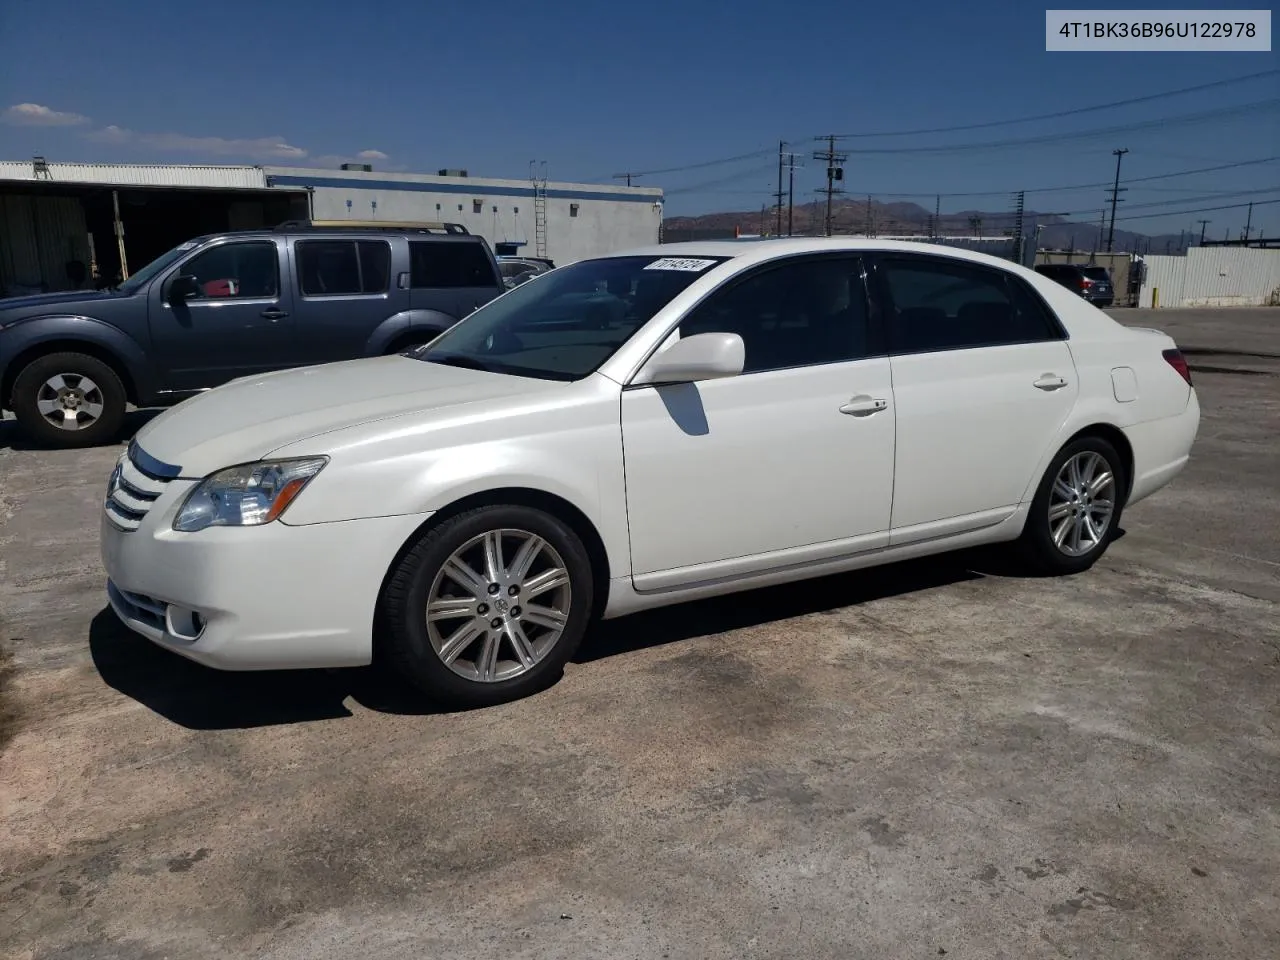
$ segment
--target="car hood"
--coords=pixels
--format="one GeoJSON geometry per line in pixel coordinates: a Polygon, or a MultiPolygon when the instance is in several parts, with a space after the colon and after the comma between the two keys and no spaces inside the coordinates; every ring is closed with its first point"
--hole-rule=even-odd
{"type": "Polygon", "coordinates": [[[562,383],[464,369],[397,356],[386,356],[283,371],[239,379],[185,401],[158,416],[140,430],[134,441],[150,456],[180,469],[182,477],[199,478],[226,466],[258,460],[282,446],[330,432],[390,417],[554,389],[562,383]]]}
{"type": "Polygon", "coordinates": [[[52,308],[67,308],[79,304],[86,304],[118,296],[115,292],[86,290],[75,290],[62,292],[16,296],[0,299],[0,326],[9,320],[36,312],[47,312],[52,308]]]}

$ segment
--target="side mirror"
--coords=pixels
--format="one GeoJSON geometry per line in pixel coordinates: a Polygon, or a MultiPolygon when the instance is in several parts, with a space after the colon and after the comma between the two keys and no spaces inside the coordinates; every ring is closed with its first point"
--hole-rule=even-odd
{"type": "Polygon", "coordinates": [[[171,280],[169,285],[168,298],[171,303],[188,300],[200,296],[201,291],[198,278],[192,275],[178,275],[171,280]]]}
{"type": "Polygon", "coordinates": [[[638,384],[666,384],[698,381],[736,376],[742,373],[745,359],[745,347],[741,337],[735,333],[715,332],[684,337],[652,357],[632,382],[638,384]]]}

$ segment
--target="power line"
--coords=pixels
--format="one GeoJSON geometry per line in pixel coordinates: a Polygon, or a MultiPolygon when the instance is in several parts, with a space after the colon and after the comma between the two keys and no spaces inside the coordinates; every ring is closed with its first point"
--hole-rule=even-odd
{"type": "Polygon", "coordinates": [[[1074,132],[1047,134],[1030,137],[956,144],[925,146],[868,148],[855,148],[847,151],[852,154],[904,154],[961,152],[975,150],[1006,149],[1010,147],[1046,144],[1098,138],[1177,123],[1188,124],[1222,119],[1240,115],[1253,114],[1280,106],[1280,98],[1270,98],[1265,100],[1229,107],[1169,116],[1149,120],[1074,132]]]}
{"type": "MultiPolygon", "coordinates": [[[[1242,209],[1248,206],[1248,202],[1230,205],[1203,207],[1191,209],[1170,211],[1117,218],[1121,221],[1148,219],[1169,216],[1178,216],[1189,213],[1208,212],[1235,209],[1242,209]]],[[[1254,201],[1253,206],[1260,206],[1280,203],[1280,199],[1271,199],[1273,200],[1254,201]]]]}
{"type": "MultiPolygon", "coordinates": [[[[837,134],[838,139],[894,136],[974,130],[1094,112],[1111,108],[1161,99],[1280,74],[1280,70],[1270,70],[1258,73],[1146,96],[1012,120],[905,131],[887,131],[875,133],[837,134]]],[[[708,168],[773,155],[775,149],[771,146],[750,152],[663,168],[631,172],[632,177],[663,175],[708,168]]],[[[613,175],[593,178],[591,182],[612,180],[613,175]]],[[[1171,117],[1149,124],[1154,125],[1178,119],[1171,117]]],[[[819,140],[818,137],[807,138],[797,137],[793,141],[800,142],[806,139],[819,140]]],[[[1120,129],[1135,129],[1137,125],[1128,125],[1120,129]]],[[[1250,104],[1241,109],[1252,109],[1258,104],[1250,104]]],[[[1119,131],[1109,128],[1099,134],[1119,131]]],[[[1214,111],[1214,115],[1219,115],[1221,111],[1214,111]]],[[[997,191],[994,195],[1008,191],[997,191]]],[[[903,148],[914,150],[923,148],[903,148]]]]}
{"type": "Polygon", "coordinates": [[[850,139],[931,134],[990,128],[1064,117],[1169,98],[1185,94],[1249,81],[1280,74],[1280,68],[1239,77],[1226,79],[1175,90],[1085,107],[1009,120],[991,121],[981,123],[900,131],[863,132],[836,135],[836,139],[850,139]]]}
{"type": "MultiPolygon", "coordinates": [[[[1125,179],[1126,184],[1140,183],[1267,163],[1280,160],[1280,156],[1269,157],[1183,171],[1125,179]]],[[[1106,181],[1092,183],[1025,189],[1026,194],[1091,189],[1110,186],[1106,181]]],[[[1008,195],[1008,190],[993,190],[989,191],[977,191],[942,193],[941,197],[970,197],[1003,196],[1008,195]]],[[[884,191],[873,195],[878,197],[891,198],[935,197],[939,195],[936,191],[930,192],[892,192],[884,191]]]]}

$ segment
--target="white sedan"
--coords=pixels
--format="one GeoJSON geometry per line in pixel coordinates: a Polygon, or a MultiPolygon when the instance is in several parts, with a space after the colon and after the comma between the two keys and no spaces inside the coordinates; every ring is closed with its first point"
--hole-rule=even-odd
{"type": "Polygon", "coordinates": [[[953,248],[903,242],[797,239],[671,245],[579,262],[535,278],[498,298],[426,346],[405,355],[343,362],[245,378],[184,402],[142,428],[110,476],[101,530],[110,604],[126,625],[162,646],[212,667],[234,670],[358,666],[383,655],[432,698],[458,705],[489,704],[522,696],[556,679],[593,619],[981,544],[1008,542],[1045,571],[1068,574],[1091,567],[1116,531],[1123,509],[1166,485],[1186,464],[1201,415],[1186,364],[1172,339],[1154,330],[1125,328],[1053,281],[1005,261],[953,248]]]}

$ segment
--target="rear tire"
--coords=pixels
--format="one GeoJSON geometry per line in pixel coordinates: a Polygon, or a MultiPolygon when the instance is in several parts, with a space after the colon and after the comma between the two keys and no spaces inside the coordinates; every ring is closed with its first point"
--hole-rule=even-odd
{"type": "Polygon", "coordinates": [[[519,699],[554,683],[582,640],[591,615],[594,585],[590,560],[581,540],[570,528],[549,513],[523,506],[497,505],[477,508],[450,518],[425,532],[391,572],[382,597],[389,660],[411,683],[437,702],[460,708],[486,706],[519,699]]]}
{"type": "Polygon", "coordinates": [[[1069,575],[1087,570],[1104,554],[1120,523],[1128,481],[1124,461],[1110,443],[1098,436],[1084,436],[1072,441],[1062,448],[1050,463],[1037,489],[1018,545],[1026,558],[1038,571],[1052,575],[1069,575]]]}
{"type": "Polygon", "coordinates": [[[74,448],[94,446],[110,442],[117,438],[123,423],[127,399],[124,387],[114,370],[100,359],[80,353],[60,352],[38,357],[21,370],[14,382],[11,404],[20,426],[37,442],[53,447],[74,448]]]}

